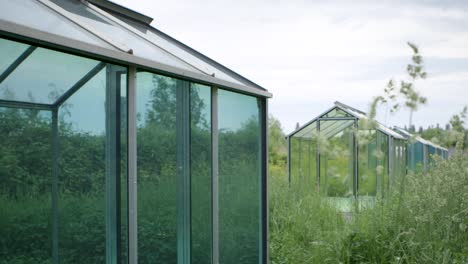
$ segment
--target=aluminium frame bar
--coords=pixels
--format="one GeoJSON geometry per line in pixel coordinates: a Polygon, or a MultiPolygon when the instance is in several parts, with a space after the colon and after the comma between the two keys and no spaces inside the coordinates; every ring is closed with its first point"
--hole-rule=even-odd
{"type": "Polygon", "coordinates": [[[40,103],[35,103],[18,101],[4,100],[0,99],[0,107],[11,108],[26,109],[35,110],[54,111],[56,108],[52,105],[40,103]]]}
{"type": "Polygon", "coordinates": [[[58,162],[59,156],[59,144],[58,121],[58,110],[57,108],[52,111],[52,184],[51,189],[52,195],[51,199],[52,207],[52,261],[53,264],[59,264],[59,215],[58,208],[59,170],[59,166],[58,162]]]}
{"type": "Polygon", "coordinates": [[[95,59],[103,60],[114,63],[127,66],[137,66],[142,69],[145,69],[160,74],[185,80],[192,81],[210,86],[214,85],[221,88],[243,94],[251,95],[259,97],[273,97],[268,91],[228,81],[204,74],[189,71],[140,57],[95,45],[82,41],[65,37],[28,27],[2,19],[0,19],[0,36],[2,36],[17,41],[21,41],[29,43],[33,43],[47,48],[95,59]]]}
{"type": "Polygon", "coordinates": [[[55,107],[59,107],[62,104],[67,100],[77,91],[84,85],[101,71],[107,64],[108,63],[100,62],[79,80],[70,88],[55,101],[54,104],[55,107]]]}
{"type": "Polygon", "coordinates": [[[137,122],[136,99],[136,80],[137,76],[136,71],[136,67],[132,66],[128,67],[127,92],[127,140],[128,148],[127,146],[128,164],[127,168],[128,182],[128,229],[128,264],[138,264],[138,234],[137,203],[138,199],[137,192],[137,122]]]}
{"type": "Polygon", "coordinates": [[[212,225],[212,236],[211,240],[212,244],[212,249],[211,256],[213,264],[219,264],[219,147],[218,112],[218,87],[211,87],[211,144],[212,158],[211,162],[212,178],[212,184],[211,188],[212,194],[211,200],[212,208],[212,213],[211,217],[212,225]]]}
{"type": "Polygon", "coordinates": [[[261,232],[260,237],[260,252],[261,256],[259,262],[262,264],[269,264],[269,220],[268,222],[269,217],[268,188],[268,159],[269,161],[268,152],[268,98],[260,98],[258,99],[261,103],[261,113],[260,117],[261,127],[260,139],[261,143],[261,156],[260,160],[261,164],[261,180],[260,184],[261,206],[260,225],[259,227],[261,232]]]}
{"type": "Polygon", "coordinates": [[[22,52],[22,54],[16,58],[0,76],[0,83],[1,83],[13,72],[14,72],[17,67],[32,54],[37,47],[33,46],[31,46],[26,49],[26,50],[22,52]]]}
{"type": "Polygon", "coordinates": [[[183,80],[177,80],[176,95],[176,124],[177,130],[176,134],[177,138],[177,209],[177,264],[189,264],[191,260],[191,177],[190,162],[191,144],[190,133],[191,129],[190,124],[190,83],[183,80]]]}

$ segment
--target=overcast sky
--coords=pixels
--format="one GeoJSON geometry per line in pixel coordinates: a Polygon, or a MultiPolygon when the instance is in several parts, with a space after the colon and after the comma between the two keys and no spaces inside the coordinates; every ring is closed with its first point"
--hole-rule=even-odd
{"type": "MultiPolygon", "coordinates": [[[[349,1],[247,0],[223,1],[199,0],[195,1],[123,0],[113,0],[118,3],[154,18],[152,25],[226,66],[266,88],[275,95],[270,102],[270,113],[281,120],[286,133],[291,132],[297,122],[303,124],[329,108],[337,100],[366,111],[373,96],[382,94],[384,86],[390,78],[400,79],[405,77],[406,64],[410,62],[411,51],[405,42],[410,41],[418,45],[425,60],[428,79],[416,83],[417,89],[428,98],[428,103],[415,113],[414,122],[416,126],[445,125],[453,114],[459,112],[468,102],[468,1],[349,1]]],[[[382,111],[377,118],[388,125],[404,125],[408,123],[408,112],[402,111],[397,115],[385,117],[382,111]]]]}

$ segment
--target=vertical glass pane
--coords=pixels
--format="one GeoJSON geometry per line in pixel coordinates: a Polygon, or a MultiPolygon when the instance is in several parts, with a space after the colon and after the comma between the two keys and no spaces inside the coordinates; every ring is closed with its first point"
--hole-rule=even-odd
{"type": "Polygon", "coordinates": [[[353,121],[341,120],[343,121],[320,121],[320,138],[319,142],[320,160],[320,178],[321,192],[327,196],[333,197],[333,201],[339,208],[346,209],[349,205],[349,198],[353,197],[353,172],[354,168],[353,147],[353,131],[352,127],[353,121]]]}
{"type": "Polygon", "coordinates": [[[125,71],[124,73],[120,74],[120,98],[121,96],[120,105],[120,116],[121,120],[120,133],[120,146],[121,150],[120,173],[120,205],[121,213],[120,211],[121,234],[121,259],[120,263],[128,263],[128,186],[127,163],[128,158],[127,153],[128,150],[127,139],[127,75],[125,71]]]}
{"type": "Polygon", "coordinates": [[[50,112],[0,108],[0,136],[2,140],[0,147],[0,263],[51,263],[51,210],[51,196],[50,192],[51,180],[51,117],[50,112]]]}
{"type": "Polygon", "coordinates": [[[261,170],[260,165],[261,158],[260,154],[261,136],[260,125],[259,106],[256,98],[227,91],[219,90],[219,110],[218,115],[219,121],[219,218],[220,232],[219,236],[220,246],[220,263],[226,264],[259,263],[260,191],[261,170]]]}
{"type": "MultiPolygon", "coordinates": [[[[60,262],[65,263],[106,263],[106,254],[114,256],[117,254],[116,249],[119,240],[117,236],[119,223],[118,214],[118,181],[125,181],[125,172],[120,173],[121,165],[121,146],[126,144],[125,138],[119,135],[120,130],[126,130],[125,121],[120,123],[119,109],[125,108],[125,94],[119,94],[127,82],[121,83],[121,74],[126,74],[126,68],[118,66],[108,65],[70,97],[59,109],[59,133],[60,139],[58,208],[59,212],[59,246],[60,262]],[[106,247],[106,243],[113,246],[106,247]]],[[[126,205],[122,204],[124,214],[126,205]]]]}
{"type": "Polygon", "coordinates": [[[176,118],[176,98],[177,80],[172,78],[146,72],[138,72],[137,77],[137,143],[138,177],[138,257],[139,263],[177,263],[177,258],[177,141],[176,118]]]}
{"type": "Polygon", "coordinates": [[[294,135],[291,139],[291,182],[299,186],[305,191],[314,191],[316,186],[316,166],[317,140],[316,123],[315,121],[294,135]]]}
{"type": "Polygon", "coordinates": [[[379,191],[382,191],[382,196],[386,194],[388,192],[389,182],[389,148],[388,136],[379,131],[379,136],[381,137],[380,144],[379,162],[379,166],[377,169],[377,173],[379,177],[381,183],[381,187],[379,191]]]}
{"type": "Polygon", "coordinates": [[[191,242],[192,264],[207,264],[211,263],[211,204],[211,121],[211,88],[206,86],[196,84],[192,84],[190,96],[191,122],[191,202],[192,231],[191,242]]]}
{"type": "Polygon", "coordinates": [[[377,147],[377,130],[359,130],[358,153],[358,195],[362,197],[363,196],[375,196],[376,192],[377,176],[376,178],[377,162],[377,154],[379,150],[377,147]]]}

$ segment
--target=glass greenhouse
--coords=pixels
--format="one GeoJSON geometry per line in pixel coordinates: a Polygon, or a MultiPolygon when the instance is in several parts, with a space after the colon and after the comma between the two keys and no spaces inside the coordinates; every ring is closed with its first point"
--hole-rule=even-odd
{"type": "Polygon", "coordinates": [[[448,150],[430,141],[424,139],[419,136],[412,134],[405,130],[397,127],[393,129],[398,132],[408,140],[408,158],[407,156],[408,169],[414,171],[423,170],[427,170],[433,160],[431,155],[438,155],[446,159],[448,158],[448,150]]]}
{"type": "Polygon", "coordinates": [[[343,210],[350,210],[353,201],[357,199],[363,205],[374,200],[376,196],[384,196],[394,179],[406,174],[406,139],[394,131],[378,123],[374,126],[365,125],[368,120],[366,113],[336,101],[333,107],[287,136],[288,144],[288,165],[290,185],[297,185],[308,190],[314,190],[329,198],[343,210]]]}
{"type": "Polygon", "coordinates": [[[151,18],[106,0],[0,0],[0,132],[2,140],[0,151],[0,263],[204,263],[267,263],[267,121],[267,99],[272,95],[263,88],[156,29],[150,26],[151,18]]]}

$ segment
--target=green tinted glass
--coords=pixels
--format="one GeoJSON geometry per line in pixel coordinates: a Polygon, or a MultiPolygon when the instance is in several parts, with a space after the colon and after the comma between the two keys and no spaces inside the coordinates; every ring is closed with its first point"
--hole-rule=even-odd
{"type": "Polygon", "coordinates": [[[220,246],[220,263],[231,264],[250,264],[259,262],[260,200],[260,184],[261,174],[260,163],[261,159],[260,154],[261,139],[259,109],[258,103],[256,98],[231,92],[219,90],[219,107],[218,111],[219,123],[219,219],[220,232],[219,236],[220,246]]]}
{"type": "Polygon", "coordinates": [[[207,264],[211,263],[211,240],[212,242],[211,223],[211,171],[211,88],[207,86],[192,84],[190,96],[191,122],[191,216],[192,220],[191,237],[191,242],[192,264],[207,264]]]}
{"type": "Polygon", "coordinates": [[[146,72],[138,72],[137,77],[137,113],[138,123],[137,134],[138,184],[138,257],[139,263],[177,263],[177,156],[176,95],[177,83],[175,79],[146,72]]]}

